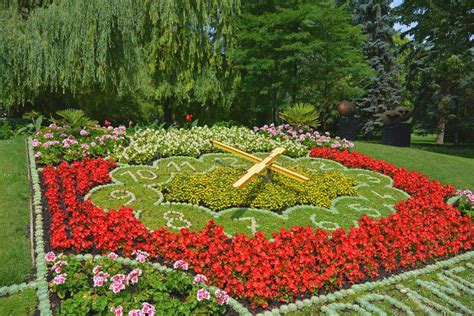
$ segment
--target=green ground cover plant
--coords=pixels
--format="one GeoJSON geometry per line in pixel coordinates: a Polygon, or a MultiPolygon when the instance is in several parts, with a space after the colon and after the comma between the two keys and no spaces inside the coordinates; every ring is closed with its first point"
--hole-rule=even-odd
{"type": "Polygon", "coordinates": [[[376,314],[381,315],[402,314],[400,315],[455,314],[469,315],[474,312],[474,259],[471,258],[445,268],[410,277],[394,284],[386,285],[381,284],[370,290],[366,290],[347,295],[334,293],[337,299],[333,302],[323,302],[287,314],[292,316],[325,314],[330,315],[351,315],[355,314],[364,315],[376,314]]]}
{"type": "Polygon", "coordinates": [[[28,288],[18,293],[5,297],[0,297],[0,315],[32,315],[36,309],[37,303],[36,293],[34,288],[28,288]]]}
{"type": "Polygon", "coordinates": [[[31,263],[29,233],[30,207],[29,202],[29,189],[26,162],[24,138],[15,138],[8,140],[0,141],[0,191],[3,195],[0,199],[0,256],[2,259],[2,264],[0,264],[0,287],[21,282],[28,278],[31,268],[31,263]]]}
{"type": "MultiPolygon", "coordinates": [[[[338,163],[329,160],[306,157],[295,159],[281,155],[276,162],[286,167],[306,170],[312,174],[317,174],[316,183],[336,175],[347,184],[345,195],[336,198],[338,191],[332,187],[331,203],[325,206],[311,205],[300,205],[289,207],[279,214],[266,208],[231,207],[217,212],[209,208],[199,205],[197,199],[183,203],[166,200],[166,195],[172,192],[169,188],[175,186],[177,190],[181,190],[181,197],[185,196],[185,189],[176,187],[190,177],[201,178],[214,172],[227,178],[217,170],[227,170],[231,167],[235,168],[235,180],[250,163],[231,154],[205,154],[198,159],[189,157],[172,157],[156,160],[152,165],[122,166],[110,172],[114,182],[92,189],[85,198],[90,197],[95,204],[104,209],[117,209],[122,205],[134,209],[136,215],[144,224],[153,229],[164,227],[176,232],[183,228],[198,231],[202,230],[211,219],[224,227],[227,234],[243,233],[251,236],[261,229],[267,237],[283,228],[290,228],[294,226],[310,226],[332,231],[340,227],[347,229],[357,224],[357,220],[365,213],[374,218],[380,218],[393,212],[395,203],[408,197],[406,193],[393,187],[391,178],[371,171],[346,168],[338,163]],[[357,185],[353,188],[354,180],[357,185]]],[[[217,203],[221,202],[227,190],[224,188],[213,196],[208,197],[217,203]]],[[[230,174],[227,181],[221,180],[215,185],[231,186],[234,174],[230,174]]],[[[190,190],[199,190],[199,188],[191,189],[193,182],[189,184],[190,190]]],[[[277,201],[282,198],[277,196],[272,199],[277,201]]],[[[308,189],[305,195],[311,195],[308,189]]],[[[262,157],[266,154],[256,154],[262,157]]]]}

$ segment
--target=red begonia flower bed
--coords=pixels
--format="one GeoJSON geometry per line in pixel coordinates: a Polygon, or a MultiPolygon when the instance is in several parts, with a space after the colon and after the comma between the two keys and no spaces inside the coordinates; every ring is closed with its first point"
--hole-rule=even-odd
{"type": "Polygon", "coordinates": [[[409,199],[395,204],[397,212],[379,220],[371,219],[364,215],[359,221],[359,227],[352,227],[348,232],[339,229],[330,234],[322,230],[309,227],[297,227],[274,234],[272,242],[259,232],[252,239],[242,234],[230,238],[225,235],[222,228],[210,221],[205,229],[194,233],[184,228],[180,233],[171,233],[165,228],[150,232],[133,214],[131,209],[125,207],[107,212],[89,202],[82,198],[93,186],[111,181],[109,173],[115,164],[101,159],[87,159],[72,164],[62,163],[56,168],[48,166],[42,171],[46,198],[51,215],[50,240],[51,247],[58,251],[86,252],[90,251],[119,252],[126,256],[137,250],[145,251],[158,260],[170,263],[180,259],[185,261],[198,273],[206,275],[212,284],[224,289],[233,297],[247,299],[255,306],[265,307],[273,300],[287,302],[306,294],[313,294],[322,288],[328,290],[350,283],[354,283],[434,259],[472,249],[474,231],[469,218],[461,216],[459,211],[444,201],[455,192],[453,186],[444,186],[416,172],[412,172],[354,152],[332,150],[323,147],[311,150],[311,156],[335,160],[349,167],[363,168],[382,173],[394,178],[394,186],[411,194],[409,199]]]}

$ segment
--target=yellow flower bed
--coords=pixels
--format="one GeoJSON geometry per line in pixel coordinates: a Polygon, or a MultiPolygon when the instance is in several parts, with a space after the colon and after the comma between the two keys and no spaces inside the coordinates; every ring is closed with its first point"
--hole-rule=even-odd
{"type": "Polygon", "coordinates": [[[357,182],[353,178],[345,176],[339,172],[316,173],[306,170],[298,170],[298,172],[305,174],[312,179],[307,182],[298,182],[273,172],[271,182],[265,183],[263,174],[255,177],[243,187],[239,189],[232,188],[232,184],[243,174],[244,169],[240,169],[225,167],[219,167],[207,173],[179,174],[163,187],[166,200],[172,202],[185,202],[205,206],[216,211],[233,207],[249,207],[276,211],[280,211],[296,205],[311,205],[329,208],[332,200],[338,196],[353,196],[357,194],[354,188],[357,182]]]}

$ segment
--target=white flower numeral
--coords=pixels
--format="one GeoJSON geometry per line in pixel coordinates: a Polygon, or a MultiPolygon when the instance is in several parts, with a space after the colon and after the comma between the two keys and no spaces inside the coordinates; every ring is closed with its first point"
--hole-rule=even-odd
{"type": "Polygon", "coordinates": [[[372,208],[368,208],[363,206],[360,204],[349,204],[348,207],[355,211],[367,214],[369,216],[376,217],[380,217],[382,216],[380,212],[377,210],[372,208]]]}
{"type": "Polygon", "coordinates": [[[253,217],[240,217],[242,218],[237,218],[233,220],[243,221],[247,220],[250,221],[250,225],[246,227],[250,229],[253,235],[255,235],[257,231],[257,227],[259,227],[259,225],[257,223],[255,218],[253,217]]]}
{"type": "Polygon", "coordinates": [[[379,193],[376,191],[372,190],[371,192],[376,195],[380,198],[385,199],[391,199],[397,201],[397,199],[393,196],[389,194],[383,194],[383,195],[379,193]]]}
{"type": "MultiPolygon", "coordinates": [[[[153,180],[157,178],[157,177],[156,173],[150,170],[142,169],[141,170],[137,170],[136,173],[139,177],[145,180],[153,180]]],[[[134,173],[129,170],[127,171],[125,171],[119,175],[122,176],[129,175],[132,179],[134,182],[138,182],[138,180],[137,176],[133,174],[134,173]]]]}
{"type": "Polygon", "coordinates": [[[166,226],[174,229],[179,230],[185,228],[190,228],[192,225],[192,223],[184,218],[184,214],[180,212],[176,211],[168,211],[163,214],[163,218],[167,221],[166,226]],[[175,220],[176,221],[186,224],[185,225],[179,226],[174,225],[175,220]]]}
{"type": "Polygon", "coordinates": [[[179,173],[182,169],[180,168],[185,166],[186,166],[191,169],[191,170],[196,171],[196,170],[190,163],[186,161],[181,163],[181,167],[179,165],[175,162],[173,161],[169,163],[168,162],[167,167],[173,166],[179,173]]]}
{"type": "Polygon", "coordinates": [[[123,205],[127,205],[131,203],[136,200],[136,197],[134,193],[127,190],[113,190],[115,191],[111,191],[109,195],[111,198],[120,200],[123,199],[127,199],[128,197],[128,201],[125,203],[123,203],[123,205]]]}
{"type": "Polygon", "coordinates": [[[315,162],[311,162],[311,165],[319,165],[319,169],[323,171],[333,170],[334,168],[327,165],[326,163],[317,161],[315,162]]]}
{"type": "Polygon", "coordinates": [[[357,174],[358,177],[366,177],[368,183],[372,183],[377,184],[375,183],[379,183],[382,181],[378,178],[374,177],[370,175],[364,174],[357,174]]]}
{"type": "Polygon", "coordinates": [[[338,223],[337,223],[329,221],[317,221],[316,219],[316,215],[314,214],[310,216],[310,218],[311,222],[316,226],[324,230],[333,231],[341,227],[340,226],[338,223]]]}

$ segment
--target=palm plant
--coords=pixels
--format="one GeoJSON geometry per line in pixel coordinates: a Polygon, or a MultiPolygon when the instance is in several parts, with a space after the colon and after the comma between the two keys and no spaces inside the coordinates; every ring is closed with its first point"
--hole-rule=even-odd
{"type": "Polygon", "coordinates": [[[99,124],[98,122],[89,118],[82,110],[78,109],[66,109],[55,112],[62,118],[61,121],[63,125],[66,125],[72,128],[89,127],[93,127],[99,124]]]}
{"type": "Polygon", "coordinates": [[[279,116],[289,124],[296,127],[305,127],[309,126],[313,127],[317,127],[320,125],[319,120],[320,115],[313,105],[306,103],[297,103],[292,106],[285,109],[279,116]]]}

